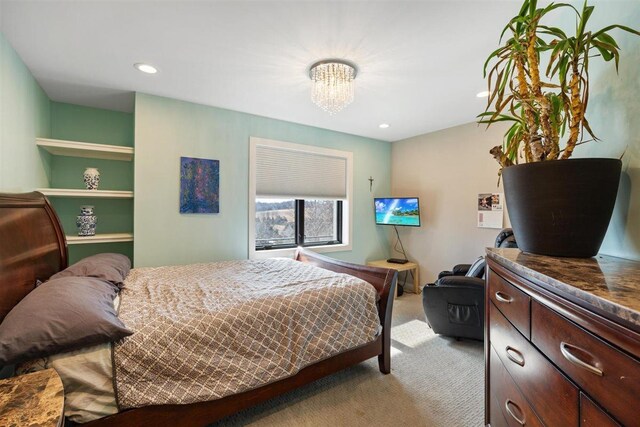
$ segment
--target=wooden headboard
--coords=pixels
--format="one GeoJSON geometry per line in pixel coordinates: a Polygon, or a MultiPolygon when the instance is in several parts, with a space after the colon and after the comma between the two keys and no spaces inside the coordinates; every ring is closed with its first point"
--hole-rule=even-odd
{"type": "Polygon", "coordinates": [[[67,267],[68,255],[65,237],[58,217],[46,198],[39,192],[17,194],[0,193],[0,322],[18,302],[34,289],[37,280],[44,281],[57,272],[67,267]]]}

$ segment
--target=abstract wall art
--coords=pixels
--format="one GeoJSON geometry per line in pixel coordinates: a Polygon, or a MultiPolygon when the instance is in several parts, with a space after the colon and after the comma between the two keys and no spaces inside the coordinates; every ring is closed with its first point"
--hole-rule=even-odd
{"type": "Polygon", "coordinates": [[[219,213],[219,160],[204,159],[185,157],[180,157],[180,213],[219,213]]]}

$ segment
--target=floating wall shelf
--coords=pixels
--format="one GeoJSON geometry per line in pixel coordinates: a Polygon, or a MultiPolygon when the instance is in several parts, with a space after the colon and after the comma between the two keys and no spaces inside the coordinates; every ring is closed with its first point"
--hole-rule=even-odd
{"type": "Polygon", "coordinates": [[[134,154],[134,149],[130,147],[69,141],[43,138],[36,138],[36,144],[44,149],[54,155],[88,158],[105,159],[109,160],[132,161],[134,154]]]}
{"type": "MultiPolygon", "coordinates": [[[[134,149],[130,147],[90,143],[43,138],[36,138],[36,145],[54,155],[73,157],[125,161],[133,161],[134,149]]],[[[133,199],[134,195],[133,191],[109,190],[94,190],[59,188],[41,188],[37,190],[46,196],[52,197],[75,198],[101,198],[124,199],[133,199]]],[[[89,236],[66,235],[67,245],[93,244],[106,243],[133,242],[134,238],[133,233],[106,233],[89,236]]]]}
{"type": "Polygon", "coordinates": [[[46,188],[40,188],[36,190],[47,196],[54,197],[98,198],[114,198],[125,199],[134,197],[133,191],[103,190],[66,189],[46,188]]]}
{"type": "Polygon", "coordinates": [[[97,234],[93,236],[66,236],[67,244],[71,245],[80,244],[110,243],[125,242],[133,242],[133,233],[113,233],[111,234],[97,234]]]}

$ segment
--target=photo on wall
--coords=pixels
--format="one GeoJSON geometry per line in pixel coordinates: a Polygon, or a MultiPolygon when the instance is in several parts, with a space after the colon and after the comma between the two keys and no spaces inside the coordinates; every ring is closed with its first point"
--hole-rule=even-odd
{"type": "Polygon", "coordinates": [[[204,159],[187,157],[180,157],[180,213],[202,213],[206,214],[215,213],[219,213],[219,160],[204,159]]]}
{"type": "Polygon", "coordinates": [[[481,228],[503,228],[503,205],[504,197],[503,193],[483,193],[478,194],[477,203],[477,226],[481,228]]]}

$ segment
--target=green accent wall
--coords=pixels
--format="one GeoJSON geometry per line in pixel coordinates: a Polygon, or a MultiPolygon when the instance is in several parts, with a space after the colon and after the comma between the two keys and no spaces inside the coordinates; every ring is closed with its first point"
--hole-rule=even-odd
{"type": "Polygon", "coordinates": [[[349,151],[354,154],[354,191],[353,250],[328,253],[327,255],[349,261],[362,263],[366,260],[388,258],[388,230],[373,223],[373,197],[390,195],[390,166],[391,144],[386,142],[233,111],[144,94],[136,94],[135,111],[135,181],[136,193],[134,214],[136,266],[153,266],[248,258],[248,210],[249,140],[251,136],[349,151]],[[179,215],[179,161],[181,156],[198,157],[220,160],[220,214],[179,215]],[[369,191],[369,175],[374,177],[373,192],[369,191]]]}
{"type": "MultiPolygon", "coordinates": [[[[55,139],[124,146],[134,146],[133,114],[55,102],[51,102],[51,138],[55,139]]],[[[83,181],[83,172],[88,167],[97,167],[100,172],[100,189],[119,190],[133,190],[133,162],[118,161],[58,156],[51,156],[51,175],[50,188],[85,188],[83,181]]],[[[133,199],[106,199],[53,197],[51,200],[61,220],[65,233],[70,235],[78,233],[75,222],[81,205],[94,205],[97,218],[97,233],[133,232],[133,199]]],[[[118,252],[133,258],[133,244],[129,242],[124,243],[69,245],[70,262],[74,262],[87,256],[103,252],[118,252]]]]}
{"type": "Polygon", "coordinates": [[[107,110],[51,101],[51,133],[53,138],[57,139],[132,147],[134,146],[133,117],[132,113],[107,110]]]}
{"type": "MultiPolygon", "coordinates": [[[[84,188],[82,174],[86,167],[97,167],[101,172],[100,189],[133,190],[133,162],[125,162],[53,156],[36,146],[36,138],[41,137],[104,144],[134,146],[133,114],[86,107],[50,101],[29,70],[4,36],[0,32],[0,192],[26,192],[41,188],[84,188]]],[[[102,233],[129,232],[133,231],[133,200],[77,198],[63,198],[53,197],[51,201],[59,216],[67,234],[77,234],[75,221],[80,205],[91,204],[95,206],[98,222],[98,231],[102,233]]],[[[133,243],[128,243],[69,245],[70,263],[99,252],[119,252],[133,257],[133,243]]]]}
{"type": "Polygon", "coordinates": [[[48,186],[49,164],[49,154],[40,152],[35,143],[35,138],[39,136],[48,137],[50,133],[50,100],[15,51],[0,32],[0,192],[25,192],[48,186]]]}

